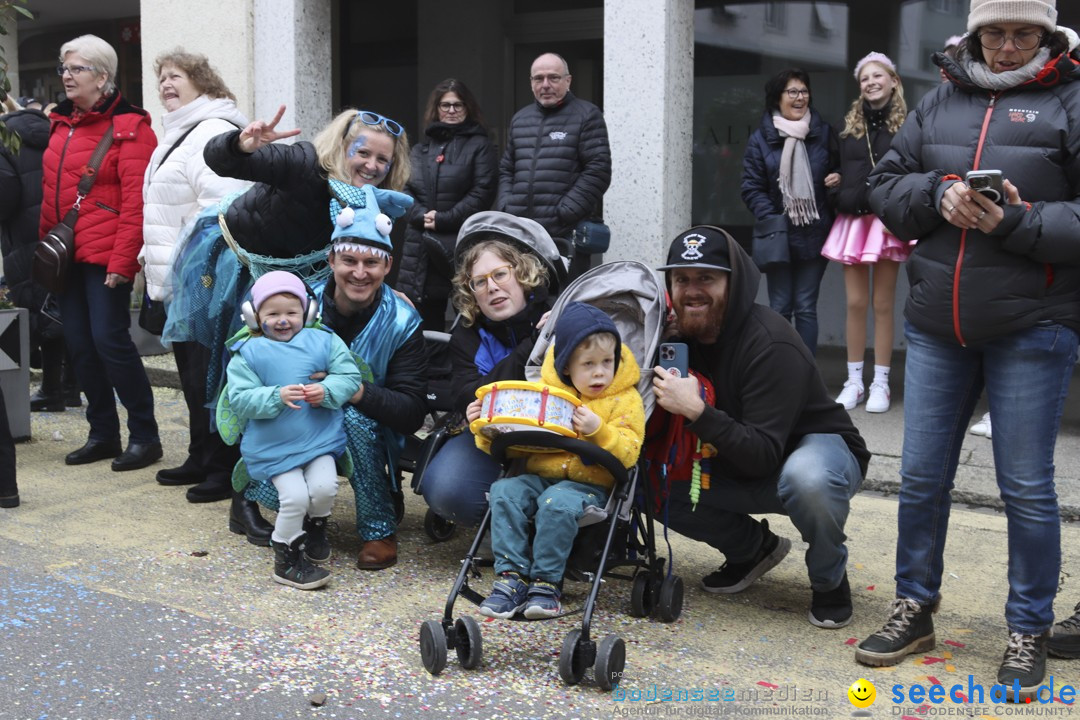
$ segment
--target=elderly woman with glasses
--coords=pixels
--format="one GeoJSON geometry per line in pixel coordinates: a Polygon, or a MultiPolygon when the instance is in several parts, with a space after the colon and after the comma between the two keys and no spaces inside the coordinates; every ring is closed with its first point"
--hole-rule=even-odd
{"type": "MultiPolygon", "coordinates": [[[[479,387],[499,380],[525,380],[525,365],[565,271],[553,240],[539,222],[496,211],[485,211],[472,216],[462,227],[456,252],[457,270],[454,279],[453,301],[462,318],[452,331],[451,351],[454,385],[453,405],[462,417],[479,387]]],[[[477,448],[471,433],[465,431],[448,439],[424,471],[419,488],[432,511],[441,519],[474,527],[480,523],[487,508],[485,494],[499,474],[500,466],[487,454],[477,448]]]]}
{"type": "Polygon", "coordinates": [[[451,293],[452,259],[458,231],[467,218],[477,212],[489,209],[495,197],[498,175],[496,150],[484,125],[478,103],[469,88],[460,80],[449,78],[438,83],[429,96],[425,112],[427,141],[412,147],[412,171],[407,190],[416,201],[409,213],[397,288],[408,295],[420,311],[426,330],[443,331],[446,327],[447,302],[451,293]]]}
{"type": "Polygon", "coordinates": [[[884,627],[859,644],[855,660],[877,667],[896,664],[909,654],[931,652],[936,642],[932,616],[941,600],[950,498],[966,426],[984,389],[993,415],[994,468],[1008,523],[1008,597],[1004,608],[1009,637],[997,677],[1014,703],[1033,696],[1046,675],[1047,652],[1067,652],[1067,627],[1052,631],[1061,564],[1059,507],[1055,490],[1054,447],[1077,354],[1080,311],[1080,57],[1076,33],[1057,27],[1054,0],[972,0],[967,35],[953,60],[938,52],[934,59],[950,79],[921,100],[869,178],[871,207],[901,240],[919,238],[908,264],[911,292],[906,305],[906,358],[903,442],[896,559],[896,596],[884,627]]]}
{"type": "Polygon", "coordinates": [[[67,98],[50,115],[52,131],[43,159],[43,194],[40,223],[41,236],[62,221],[78,201],[79,207],[74,227],[75,251],[65,288],[59,294],[64,336],[80,384],[87,397],[86,417],[90,427],[87,443],[64,458],[70,466],[112,458],[113,471],[139,470],[162,458],[151,387],[129,330],[132,281],[139,270],[138,255],[143,245],[143,175],[157,142],[148,113],[124,100],[116,86],[117,54],[107,42],[93,35],[83,35],[62,45],[58,69],[67,98]],[[94,184],[85,198],[80,198],[79,184],[103,138],[108,146],[96,172],[94,184]],[[128,446],[123,450],[115,396],[127,410],[128,446]]]}
{"type": "MultiPolygon", "coordinates": [[[[771,226],[781,218],[784,232],[773,234],[771,242],[787,244],[787,260],[760,268],[766,273],[770,307],[789,321],[793,320],[797,332],[812,353],[816,353],[818,332],[817,307],[820,284],[828,263],[820,254],[834,219],[825,191],[840,184],[838,144],[834,131],[813,107],[809,75],[802,69],[783,70],[765,84],[765,108],[759,128],[748,139],[742,178],[742,199],[759,224],[771,226]]],[[[755,243],[766,241],[761,237],[755,237],[755,243]]],[[[758,259],[760,247],[753,253],[758,259]]]]}
{"type": "MultiPolygon", "coordinates": [[[[274,141],[299,135],[300,130],[277,130],[285,109],[283,105],[269,122],[260,120],[210,139],[203,153],[208,167],[218,175],[254,182],[244,193],[224,198],[219,206],[199,216],[172,268],[173,295],[163,336],[166,341],[197,341],[211,351],[206,391],[209,403],[217,398],[223,378],[222,352],[227,338],[244,326],[239,313],[254,278],[272,269],[291,271],[306,280],[320,296],[324,318],[343,340],[369,364],[372,373],[346,410],[346,425],[372,438],[365,447],[352,446],[356,471],[350,479],[356,490],[358,530],[364,543],[358,564],[365,569],[379,569],[397,562],[393,508],[386,515],[386,449],[380,439],[383,428],[402,436],[420,428],[426,411],[425,392],[426,359],[418,314],[382,283],[393,262],[390,254],[329,253],[336,218],[343,207],[363,208],[369,201],[366,186],[402,190],[409,176],[409,144],[401,125],[372,111],[349,109],[337,115],[312,141],[285,145],[274,141]],[[379,323],[384,311],[400,320],[394,333],[373,340],[363,330],[379,323]],[[356,346],[372,340],[377,347],[356,346]]],[[[251,528],[230,518],[230,528],[257,543],[251,528]]],[[[277,498],[265,502],[274,508],[277,498]]],[[[397,199],[412,200],[396,192],[397,199]]],[[[223,500],[229,488],[221,488],[223,500]]]]}

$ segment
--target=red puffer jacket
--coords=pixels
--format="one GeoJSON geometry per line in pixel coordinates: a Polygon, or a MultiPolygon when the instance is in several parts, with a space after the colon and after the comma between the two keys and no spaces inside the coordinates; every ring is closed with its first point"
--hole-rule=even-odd
{"type": "Polygon", "coordinates": [[[75,229],[75,261],[105,266],[108,272],[133,279],[140,267],[137,256],[142,246],[143,207],[142,186],[146,168],[157,142],[148,113],[128,103],[117,91],[110,97],[77,120],[72,119],[74,104],[70,101],[61,102],[50,116],[51,136],[43,157],[43,195],[40,230],[42,236],[63,218],[75,202],[78,184],[97,145],[111,122],[113,126],[114,141],[101,164],[96,180],[87,198],[82,201],[75,229]]]}

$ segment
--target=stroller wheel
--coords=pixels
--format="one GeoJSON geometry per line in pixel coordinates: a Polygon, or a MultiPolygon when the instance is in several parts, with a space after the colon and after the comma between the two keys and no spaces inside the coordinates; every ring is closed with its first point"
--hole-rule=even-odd
{"type": "Polygon", "coordinates": [[[429,620],[422,624],[420,632],[420,649],[422,662],[426,670],[433,675],[438,675],[447,665],[447,645],[445,632],[439,621],[429,620]]]}
{"type": "Polygon", "coordinates": [[[443,518],[430,509],[428,509],[425,515],[424,522],[424,529],[427,535],[435,542],[444,542],[450,539],[456,533],[456,524],[443,518]]]}
{"type": "Polygon", "coordinates": [[[647,617],[652,613],[655,606],[655,583],[649,572],[639,572],[634,577],[631,595],[631,607],[630,616],[635,617],[647,617]]]}
{"type": "Polygon", "coordinates": [[[574,629],[567,636],[562,645],[558,665],[560,677],[567,685],[577,685],[583,677],[586,669],[580,645],[581,629],[574,629]]]}
{"type": "Polygon", "coordinates": [[[614,635],[608,635],[599,643],[594,670],[594,676],[597,684],[602,690],[607,691],[618,685],[621,680],[625,664],[625,645],[622,639],[614,635]]]}
{"type": "Polygon", "coordinates": [[[679,618],[682,610],[684,589],[681,578],[673,575],[664,579],[661,585],[656,611],[659,619],[663,622],[668,623],[673,622],[679,618]]]}
{"type": "Polygon", "coordinates": [[[471,670],[479,667],[482,659],[482,636],[478,623],[470,616],[463,616],[456,620],[454,628],[456,635],[455,647],[460,663],[463,668],[471,670]]]}

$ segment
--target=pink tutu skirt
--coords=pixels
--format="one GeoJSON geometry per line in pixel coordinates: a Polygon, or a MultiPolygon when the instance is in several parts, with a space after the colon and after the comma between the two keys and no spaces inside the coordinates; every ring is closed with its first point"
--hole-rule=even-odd
{"type": "Polygon", "coordinates": [[[878,217],[872,214],[858,216],[838,214],[824,245],[821,254],[828,259],[848,265],[857,264],[873,264],[882,259],[898,262],[905,262],[910,255],[914,242],[909,244],[902,241],[887,231],[878,217]]]}

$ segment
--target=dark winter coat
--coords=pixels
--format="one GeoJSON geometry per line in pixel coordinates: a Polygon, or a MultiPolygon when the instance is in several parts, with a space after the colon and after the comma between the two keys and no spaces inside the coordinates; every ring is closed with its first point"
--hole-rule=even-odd
{"type": "Polygon", "coordinates": [[[498,176],[496,151],[485,128],[475,122],[467,121],[456,125],[435,122],[426,129],[427,141],[411,148],[411,176],[405,190],[416,200],[408,214],[397,288],[419,304],[424,298],[440,298],[445,301],[451,294],[452,260],[457,233],[464,221],[473,214],[490,209],[495,197],[498,176]],[[423,239],[425,213],[435,209],[435,233],[429,235],[440,242],[438,246],[427,246],[423,239]]]}
{"type": "Polygon", "coordinates": [[[593,104],[577,98],[569,91],[560,104],[549,109],[535,102],[520,110],[512,119],[503,156],[501,160],[498,197],[494,209],[535,220],[543,226],[553,238],[567,239],[578,224],[596,213],[600,202],[610,183],[611,175],[611,159],[606,124],[601,111],[593,104]]]}
{"type": "Polygon", "coordinates": [[[976,87],[961,65],[939,53],[935,59],[951,79],[926,95],[898,133],[892,147],[871,175],[871,207],[901,240],[920,238],[906,267],[911,288],[905,311],[906,319],[925,333],[964,344],[986,342],[1050,320],[1080,331],[1080,109],[1080,63],[1065,56],[1052,59],[1035,80],[997,93],[976,87]],[[1016,187],[1024,204],[1004,206],[1004,218],[994,231],[962,230],[946,222],[939,209],[944,192],[954,180],[974,168],[997,169],[1016,187]]]}
{"type": "Polygon", "coordinates": [[[2,116],[5,124],[19,135],[22,145],[15,156],[0,147],[0,246],[3,256],[3,272],[10,299],[17,306],[31,310],[31,328],[37,324],[33,322],[45,299],[46,291],[32,282],[32,260],[38,240],[42,197],[42,157],[49,140],[50,125],[46,116],[39,110],[22,110],[2,116]]]}
{"type": "Polygon", "coordinates": [[[143,245],[143,201],[142,188],[146,167],[157,143],[148,112],[129,103],[116,91],[75,121],[74,117],[75,105],[69,100],[62,101],[50,115],[51,136],[43,157],[43,194],[39,232],[41,237],[63,219],[76,201],[78,184],[100,140],[111,123],[113,141],[97,173],[97,178],[87,198],[82,201],[75,228],[75,261],[104,266],[107,272],[133,279],[141,267],[137,257],[143,245]]]}
{"type": "MultiPolygon", "coordinates": [[[[814,108],[810,108],[811,117],[810,130],[805,143],[814,181],[814,190],[819,219],[810,225],[796,226],[788,222],[788,236],[790,253],[792,260],[809,260],[818,258],[833,222],[834,214],[829,205],[824,179],[829,174],[839,170],[838,152],[835,133],[814,108]]],[[[763,115],[760,126],[750,137],[744,157],[744,166],[742,178],[742,199],[758,221],[784,213],[783,201],[779,183],[779,168],[785,138],[781,137],[772,120],[772,111],[767,110],[763,115]]]]}
{"type": "Polygon", "coordinates": [[[450,345],[450,350],[455,391],[453,398],[453,408],[463,413],[470,402],[476,399],[475,390],[488,383],[504,380],[525,380],[525,365],[534,346],[537,335],[536,326],[543,314],[552,308],[546,288],[540,287],[535,289],[526,306],[515,317],[495,323],[479,312],[475,323],[470,328],[460,322],[453,328],[450,345]],[[482,347],[481,330],[491,335],[496,341],[511,352],[486,373],[482,373],[477,364],[477,357],[482,347]]]}
{"type": "Polygon", "coordinates": [[[687,426],[701,441],[712,444],[719,454],[711,467],[725,478],[745,482],[766,481],[776,477],[786,459],[806,435],[820,433],[841,435],[865,475],[871,454],[844,408],[837,404],[825,387],[815,360],[790,323],[768,307],[755,303],[761,278],[759,270],[735,240],[728,241],[732,271],[729,276],[728,299],[721,332],[716,342],[708,345],[689,340],[689,367],[707,377],[716,391],[714,407],[707,406],[699,418],[687,426]]]}
{"type": "Polygon", "coordinates": [[[226,222],[230,232],[240,246],[253,253],[274,257],[290,257],[310,253],[328,246],[334,228],[329,211],[330,196],[326,173],[321,166],[314,145],[304,141],[291,144],[270,143],[249,154],[241,152],[236,145],[240,130],[213,137],[204,148],[204,158],[208,166],[218,175],[252,181],[257,183],[231,203],[225,215],[226,222]]]}
{"type": "Polygon", "coordinates": [[[863,110],[868,128],[868,133],[858,138],[848,136],[839,138],[839,150],[841,182],[832,194],[833,203],[837,212],[856,216],[870,214],[868,177],[874,166],[889,151],[893,136],[885,126],[885,120],[891,110],[891,104],[875,111],[864,103],[863,110]]]}

